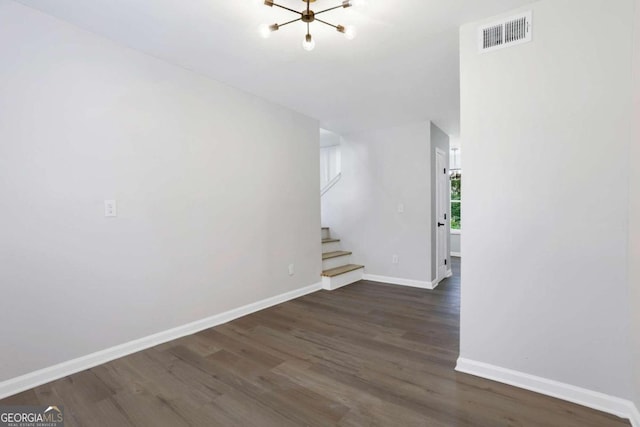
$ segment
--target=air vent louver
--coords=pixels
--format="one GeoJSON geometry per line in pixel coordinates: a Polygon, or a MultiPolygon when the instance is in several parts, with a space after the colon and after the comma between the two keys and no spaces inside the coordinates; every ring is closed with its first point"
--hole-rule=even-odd
{"type": "Polygon", "coordinates": [[[513,46],[531,41],[532,37],[532,14],[531,11],[512,17],[506,19],[500,22],[480,27],[479,35],[479,44],[480,52],[486,52],[513,46]]]}
{"type": "Polygon", "coordinates": [[[499,26],[494,26],[483,30],[483,50],[502,45],[503,41],[503,25],[497,25],[499,26]]]}

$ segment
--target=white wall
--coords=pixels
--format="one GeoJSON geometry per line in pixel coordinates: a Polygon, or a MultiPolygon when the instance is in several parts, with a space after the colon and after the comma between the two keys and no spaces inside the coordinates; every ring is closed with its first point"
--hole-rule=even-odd
{"type": "Polygon", "coordinates": [[[640,409],[640,169],[637,165],[640,165],[640,0],[635,0],[635,28],[634,61],[633,74],[635,78],[634,83],[635,105],[633,122],[635,126],[633,139],[629,157],[631,166],[630,171],[630,227],[629,238],[630,246],[629,269],[629,281],[631,288],[630,300],[632,304],[631,310],[632,316],[632,333],[634,349],[633,358],[635,365],[635,406],[640,409]]]}
{"type": "Polygon", "coordinates": [[[337,146],[341,145],[341,139],[340,135],[325,129],[320,129],[320,147],[323,148],[337,146]]]}
{"type": "Polygon", "coordinates": [[[318,282],[320,273],[319,132],[316,121],[185,70],[122,47],[13,2],[0,0],[0,218],[0,381],[318,282]],[[119,218],[103,217],[103,199],[118,199],[119,218]],[[288,277],[287,264],[295,263],[296,275],[288,277]]]}
{"type": "Polygon", "coordinates": [[[480,55],[477,40],[478,22],[461,27],[462,136],[465,151],[464,218],[464,251],[461,326],[461,357],[629,399],[632,395],[629,338],[629,305],[627,286],[628,178],[626,170],[631,123],[631,0],[549,0],[533,3],[533,43],[480,55]]]}
{"type": "Polygon", "coordinates": [[[422,281],[431,281],[430,248],[430,122],[422,122],[399,127],[344,135],[341,147],[342,155],[342,178],[322,199],[322,224],[331,228],[332,235],[341,237],[343,249],[353,251],[352,262],[364,265],[367,274],[422,281]],[[392,264],[393,254],[399,255],[399,264],[392,264]],[[404,204],[404,213],[398,213],[398,204],[404,204]]]}
{"type": "Polygon", "coordinates": [[[453,232],[451,232],[450,237],[450,251],[452,254],[456,254],[458,257],[461,253],[461,233],[453,232]]]}

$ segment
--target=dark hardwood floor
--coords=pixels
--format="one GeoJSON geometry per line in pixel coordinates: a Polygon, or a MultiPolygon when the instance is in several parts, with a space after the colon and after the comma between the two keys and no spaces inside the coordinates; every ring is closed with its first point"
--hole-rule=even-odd
{"type": "Polygon", "coordinates": [[[134,354],[0,401],[0,405],[19,404],[65,405],[66,426],[373,426],[560,426],[629,426],[627,422],[612,416],[538,394],[453,371],[459,344],[459,264],[456,260],[453,265],[455,274],[433,291],[378,284],[363,281],[332,292],[322,291],[265,310],[212,329],[134,354]]]}

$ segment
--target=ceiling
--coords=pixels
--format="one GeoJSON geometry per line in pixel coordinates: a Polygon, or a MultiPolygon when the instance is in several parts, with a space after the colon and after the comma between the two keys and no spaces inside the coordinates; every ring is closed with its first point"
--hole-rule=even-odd
{"type": "MultiPolygon", "coordinates": [[[[358,36],[352,41],[333,29],[316,22],[311,27],[316,43],[315,51],[307,52],[300,47],[305,31],[303,23],[295,23],[276,32],[267,40],[258,35],[259,24],[288,21],[296,17],[290,12],[265,6],[262,0],[16,0],[21,3],[45,12],[122,44],[260,96],[318,119],[323,127],[339,133],[392,126],[430,118],[454,138],[459,132],[459,93],[458,28],[461,24],[507,11],[528,3],[533,0],[369,0],[363,8],[338,9],[325,14],[323,18],[335,24],[356,25],[358,36]]],[[[319,0],[312,5],[318,10],[340,4],[342,0],[319,0]]],[[[300,0],[278,0],[285,6],[302,10],[307,4],[300,0]]]]}

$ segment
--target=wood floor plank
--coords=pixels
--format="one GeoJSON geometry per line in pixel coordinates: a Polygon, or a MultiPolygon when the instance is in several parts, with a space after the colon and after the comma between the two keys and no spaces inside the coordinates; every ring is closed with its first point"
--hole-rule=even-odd
{"type": "Polygon", "coordinates": [[[332,291],[319,291],[216,327],[134,354],[2,400],[0,405],[64,405],[67,426],[323,426],[426,426],[495,427],[499,426],[606,427],[629,426],[629,422],[613,416],[539,394],[456,372],[454,368],[459,351],[460,262],[453,259],[454,275],[433,291],[363,281],[332,291]]]}

